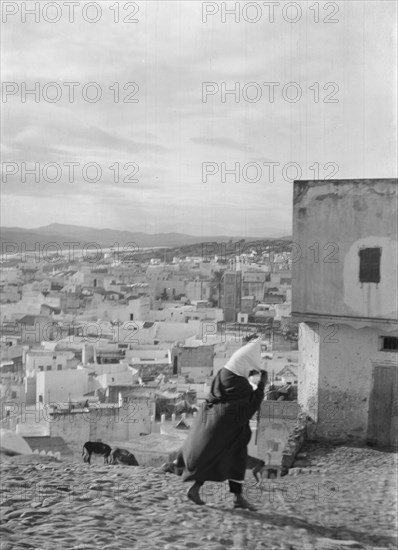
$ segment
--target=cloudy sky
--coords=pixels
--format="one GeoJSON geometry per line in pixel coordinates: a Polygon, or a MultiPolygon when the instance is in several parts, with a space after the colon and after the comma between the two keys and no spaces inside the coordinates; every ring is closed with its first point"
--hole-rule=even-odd
{"type": "Polygon", "coordinates": [[[21,13],[22,3],[6,2],[8,15],[2,29],[2,159],[3,163],[1,225],[33,228],[55,222],[95,227],[154,232],[175,231],[199,235],[227,234],[265,237],[292,234],[292,178],[361,178],[396,177],[396,92],[395,39],[396,3],[387,1],[299,2],[282,12],[282,5],[275,7],[273,23],[264,2],[240,2],[238,15],[225,15],[224,8],[231,9],[236,2],[165,1],[127,2],[107,2],[81,2],[72,16],[70,7],[57,12],[51,5],[32,16],[21,13]],[[36,165],[39,182],[27,172],[36,165]],[[272,102],[268,82],[276,83],[272,102]],[[24,93],[36,86],[38,97],[24,93]],[[222,93],[235,87],[237,95],[222,93]],[[237,168],[236,176],[228,171],[237,168]]]}

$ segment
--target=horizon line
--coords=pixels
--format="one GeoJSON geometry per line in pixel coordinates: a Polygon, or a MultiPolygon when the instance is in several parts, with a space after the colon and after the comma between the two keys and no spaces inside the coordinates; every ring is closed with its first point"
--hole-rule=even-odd
{"type": "Polygon", "coordinates": [[[196,237],[200,238],[211,237],[227,237],[234,238],[232,237],[247,238],[272,238],[274,239],[290,237],[293,236],[288,234],[271,235],[269,236],[249,234],[244,235],[238,233],[232,234],[226,231],[222,235],[222,233],[215,234],[215,232],[207,235],[203,234],[183,233],[177,230],[172,231],[168,230],[163,230],[152,233],[140,230],[132,229],[124,229],[105,227],[99,227],[85,226],[66,223],[53,222],[48,224],[40,226],[17,226],[0,225],[0,229],[14,229],[31,230],[47,228],[53,225],[64,226],[86,229],[104,231],[116,231],[134,233],[140,233],[152,236],[161,234],[165,235],[173,233],[189,237],[196,237]]]}

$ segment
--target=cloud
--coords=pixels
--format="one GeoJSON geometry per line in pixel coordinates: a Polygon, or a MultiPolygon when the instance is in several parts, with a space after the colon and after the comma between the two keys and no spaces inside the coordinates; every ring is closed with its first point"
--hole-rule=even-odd
{"type": "MultiPolygon", "coordinates": [[[[330,161],[339,165],[338,177],[389,177],[394,174],[396,157],[395,88],[394,2],[361,2],[339,3],[339,24],[313,23],[314,13],[302,2],[303,18],[295,24],[287,23],[279,15],[271,25],[264,16],[258,23],[234,22],[231,15],[224,24],[219,13],[202,23],[202,2],[140,2],[137,24],[115,23],[115,4],[102,2],[102,19],[94,25],[81,18],[82,7],[78,5],[74,24],[64,17],[59,23],[34,22],[32,17],[22,24],[17,15],[3,25],[3,80],[17,83],[18,92],[2,103],[2,161],[26,163],[72,162],[80,163],[72,186],[65,171],[58,184],[21,182],[20,173],[3,184],[2,224],[7,225],[36,226],[54,222],[132,229],[143,226],[154,231],[177,230],[199,234],[224,233],[243,234],[246,227],[261,227],[265,233],[284,233],[291,222],[292,183],[286,180],[286,165],[296,162],[302,179],[313,178],[316,165],[321,178],[328,174],[324,168],[330,161]],[[100,165],[103,175],[99,184],[88,183],[82,176],[82,170],[89,162],[100,165]],[[92,104],[83,97],[84,86],[93,81],[101,88],[101,100],[92,104]],[[55,81],[62,91],[62,98],[54,104],[45,99],[46,83],[55,81]],[[244,178],[247,163],[258,163],[262,175],[255,184],[244,178]],[[299,85],[302,97],[296,102],[288,102],[284,96],[288,82],[299,85]],[[218,173],[204,184],[202,176],[203,162],[218,162],[218,173]],[[221,162],[228,169],[239,164],[239,182],[232,175],[221,181],[221,162]],[[23,103],[23,83],[29,88],[39,86],[38,102],[30,94],[23,103]],[[202,98],[203,82],[214,82],[216,93],[202,98]],[[130,162],[139,165],[138,182],[129,182],[130,162]],[[67,82],[77,82],[74,101],[69,101],[67,82]],[[137,103],[127,101],[133,88],[130,83],[138,84],[137,103]],[[271,180],[264,162],[278,162],[271,180]],[[267,82],[276,82],[274,101],[270,101],[267,82]],[[337,103],[327,102],[335,82],[337,103]],[[115,165],[120,170],[119,182],[115,181],[115,165]],[[258,101],[249,94],[259,90],[258,101]]],[[[120,15],[127,15],[119,3],[120,15]]]]}
{"type": "Polygon", "coordinates": [[[221,138],[199,137],[194,137],[190,139],[193,143],[210,147],[215,147],[227,149],[232,149],[237,150],[243,152],[249,152],[253,149],[246,144],[240,143],[232,139],[226,138],[221,138]]]}

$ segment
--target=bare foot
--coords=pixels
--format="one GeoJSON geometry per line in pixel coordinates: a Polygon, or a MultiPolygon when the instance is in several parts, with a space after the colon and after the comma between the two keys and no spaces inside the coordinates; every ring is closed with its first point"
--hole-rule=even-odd
{"type": "Polygon", "coordinates": [[[189,490],[187,493],[187,497],[193,502],[198,505],[203,505],[206,503],[200,498],[199,491],[200,486],[194,484],[189,490]]]}

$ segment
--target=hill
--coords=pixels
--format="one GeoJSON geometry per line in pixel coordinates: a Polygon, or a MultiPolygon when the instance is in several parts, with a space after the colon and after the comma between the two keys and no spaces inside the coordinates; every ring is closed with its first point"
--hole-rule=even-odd
{"type": "MultiPolygon", "coordinates": [[[[39,243],[43,246],[48,243],[56,243],[62,248],[69,248],[63,243],[78,243],[83,246],[89,243],[95,243],[103,247],[109,247],[117,244],[121,246],[133,243],[139,248],[160,247],[183,247],[211,242],[224,243],[231,241],[245,240],[249,242],[259,241],[259,238],[220,236],[196,236],[179,233],[163,233],[151,234],[140,232],[125,231],[110,229],[103,229],[54,223],[49,225],[31,229],[16,227],[0,227],[0,241],[4,250],[5,243],[14,243],[20,249],[23,244],[27,249],[34,248],[35,243],[39,243]]],[[[270,241],[285,241],[290,239],[283,237],[279,239],[270,239],[270,241]]]]}

